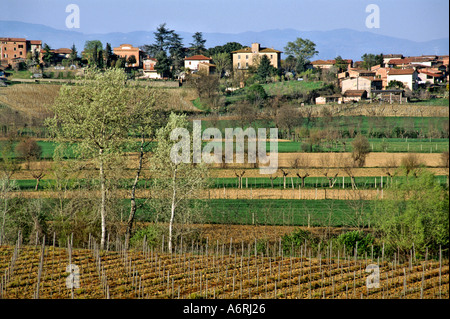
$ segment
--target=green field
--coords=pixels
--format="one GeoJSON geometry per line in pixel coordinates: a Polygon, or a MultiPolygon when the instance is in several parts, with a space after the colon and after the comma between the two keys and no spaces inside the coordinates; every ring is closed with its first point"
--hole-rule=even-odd
{"type": "MultiPolygon", "coordinates": [[[[289,200],[281,199],[255,200],[235,199],[233,200],[223,199],[204,200],[209,209],[201,223],[236,224],[279,225],[292,226],[307,226],[309,221],[309,226],[327,226],[338,227],[342,226],[353,227],[357,224],[368,225],[370,218],[369,216],[373,206],[373,201],[328,200],[289,200]]],[[[136,216],[139,221],[153,222],[154,214],[151,209],[144,207],[136,216]]]]}

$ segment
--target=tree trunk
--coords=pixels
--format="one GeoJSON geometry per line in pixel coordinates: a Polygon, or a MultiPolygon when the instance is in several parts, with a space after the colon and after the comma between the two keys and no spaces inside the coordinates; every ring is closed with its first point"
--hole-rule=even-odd
{"type": "Polygon", "coordinates": [[[101,236],[100,249],[102,249],[103,250],[105,245],[106,231],[105,219],[106,211],[105,204],[106,206],[106,189],[104,172],[103,153],[103,149],[101,148],[99,149],[100,165],[100,172],[101,194],[101,205],[100,209],[101,221],[101,236]]]}
{"type": "Polygon", "coordinates": [[[39,190],[38,189],[41,178],[42,177],[40,177],[36,178],[36,180],[35,191],[39,190]]]}
{"type": "Polygon", "coordinates": [[[131,204],[129,217],[127,223],[126,233],[125,238],[125,248],[128,249],[129,244],[129,240],[131,236],[132,228],[133,223],[135,214],[137,209],[135,195],[137,184],[139,180],[140,174],[142,169],[144,152],[144,138],[142,134],[141,139],[141,141],[139,159],[139,163],[134,182],[133,183],[131,191],[131,204]]]}
{"type": "Polygon", "coordinates": [[[172,252],[173,228],[173,224],[175,212],[176,204],[176,181],[177,167],[175,167],[175,168],[172,181],[173,191],[172,198],[171,211],[171,215],[169,225],[169,234],[168,249],[170,253],[172,252]]]}

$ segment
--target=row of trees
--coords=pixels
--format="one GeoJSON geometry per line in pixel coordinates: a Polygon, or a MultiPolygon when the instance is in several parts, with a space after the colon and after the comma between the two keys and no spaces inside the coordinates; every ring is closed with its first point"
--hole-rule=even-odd
{"type": "Polygon", "coordinates": [[[84,79],[75,86],[63,86],[52,110],[55,115],[46,122],[59,146],[54,155],[60,159],[64,157],[64,145],[73,145],[77,159],[72,165],[93,166],[98,174],[96,178],[99,184],[100,200],[99,206],[101,230],[100,246],[104,248],[107,230],[107,202],[110,197],[112,181],[118,178],[117,173],[124,165],[125,150],[138,152],[137,166],[135,170],[135,176],[130,192],[131,205],[127,225],[126,239],[129,240],[134,219],[138,206],[136,198],[136,187],[144,168],[144,164],[146,160],[153,178],[154,187],[158,189],[158,198],[153,200],[164,214],[169,212],[169,248],[172,244],[174,225],[185,219],[190,211],[183,206],[184,199],[195,197],[197,190],[201,189],[206,178],[206,173],[201,164],[194,166],[182,163],[173,163],[169,153],[175,142],[170,139],[170,134],[175,127],[187,127],[187,117],[173,114],[167,119],[159,110],[164,102],[164,97],[155,91],[137,87],[127,87],[125,73],[119,69],[109,69],[103,72],[96,70],[89,70],[84,79]],[[155,136],[158,141],[157,147],[152,150],[152,157],[148,158],[149,140],[155,136]]]}

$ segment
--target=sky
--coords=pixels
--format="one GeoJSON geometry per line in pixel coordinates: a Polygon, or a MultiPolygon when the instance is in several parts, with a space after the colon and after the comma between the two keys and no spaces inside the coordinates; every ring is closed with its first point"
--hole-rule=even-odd
{"type": "Polygon", "coordinates": [[[0,20],[9,20],[40,24],[59,29],[67,29],[66,22],[67,15],[66,6],[75,3],[79,8],[80,28],[71,30],[86,33],[128,32],[135,31],[153,31],[162,23],[167,23],[168,27],[177,31],[198,32],[238,33],[248,31],[258,31],[289,28],[301,31],[324,31],[345,28],[361,31],[367,31],[379,34],[417,41],[425,41],[449,37],[449,0],[272,0],[102,0],[0,0],[0,20]],[[372,11],[366,13],[366,6],[376,4],[379,9],[379,28],[367,28],[366,21],[372,11]]]}

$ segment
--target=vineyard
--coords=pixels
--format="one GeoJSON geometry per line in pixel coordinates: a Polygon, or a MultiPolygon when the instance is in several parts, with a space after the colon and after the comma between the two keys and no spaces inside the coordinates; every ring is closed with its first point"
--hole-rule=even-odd
{"type": "Polygon", "coordinates": [[[439,256],[425,256],[423,260],[416,259],[414,251],[405,259],[396,254],[388,259],[383,253],[375,258],[373,253],[362,256],[335,249],[331,245],[317,249],[303,245],[286,254],[279,241],[262,249],[256,243],[233,242],[232,237],[228,243],[191,242],[187,243],[180,242],[171,254],[164,246],[158,247],[149,246],[144,239],[141,249],[125,250],[122,242],[109,243],[115,249],[99,250],[96,242],[90,238],[87,248],[73,249],[70,244],[65,248],[55,247],[55,242],[31,246],[22,246],[19,240],[15,246],[0,246],[0,297],[5,299],[16,298],[39,299],[85,299],[95,298],[118,299],[127,298],[146,299],[150,298],[177,299],[249,299],[261,298],[268,299],[320,299],[324,298],[343,299],[437,299],[449,297],[449,262],[440,252],[439,256]],[[379,286],[369,286],[368,277],[373,267],[379,267],[379,286]]]}

